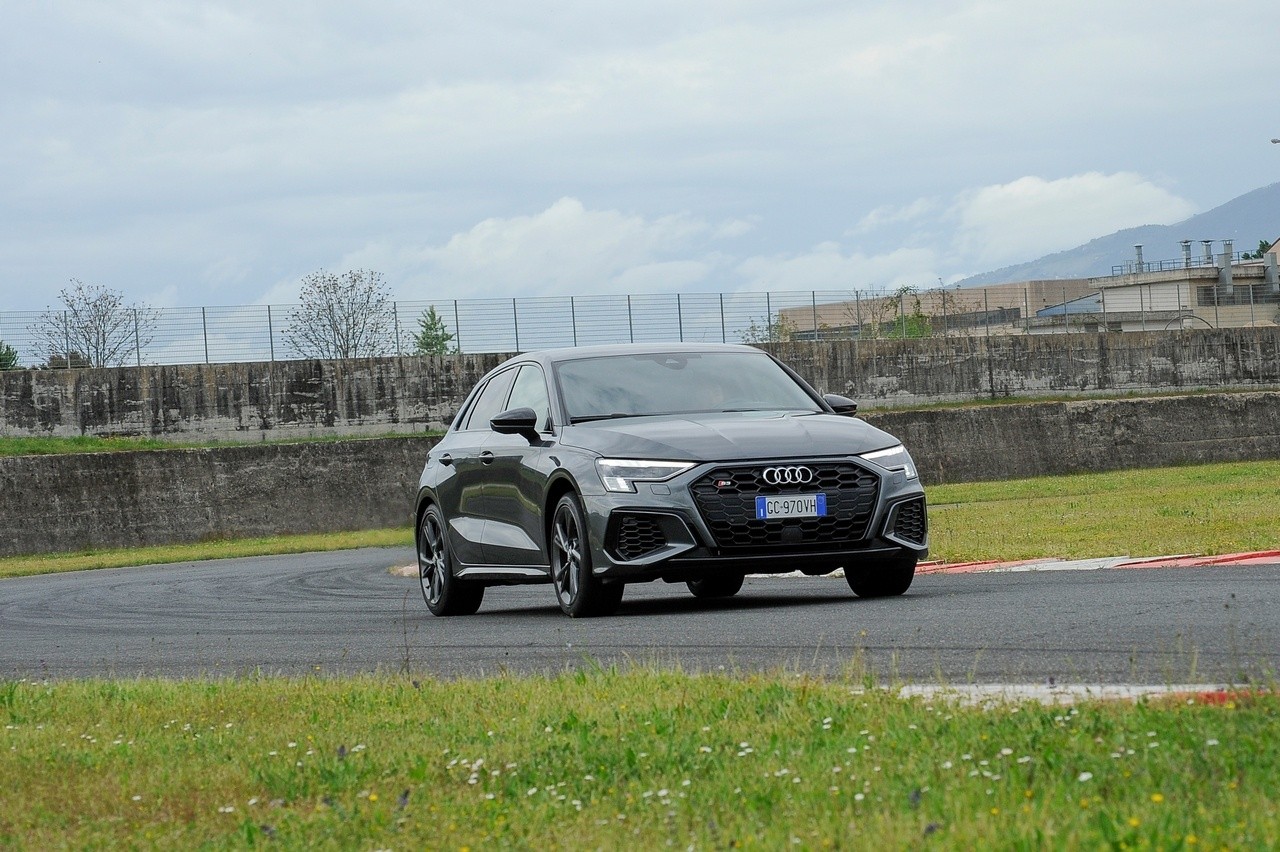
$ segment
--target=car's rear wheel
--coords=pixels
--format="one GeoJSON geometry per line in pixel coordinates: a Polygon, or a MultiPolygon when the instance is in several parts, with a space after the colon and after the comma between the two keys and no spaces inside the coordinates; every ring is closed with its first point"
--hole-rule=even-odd
{"type": "Polygon", "coordinates": [[[730,574],[710,577],[698,580],[691,580],[686,583],[690,591],[696,598],[716,598],[731,597],[739,592],[744,582],[744,576],[740,574],[730,574]]]}
{"type": "Polygon", "coordinates": [[[870,598],[896,596],[904,594],[912,584],[918,559],[914,554],[903,554],[898,556],[879,558],[857,562],[853,565],[845,567],[845,576],[850,589],[859,597],[870,598]]]}
{"type": "Polygon", "coordinates": [[[431,504],[422,515],[417,544],[420,586],[429,610],[436,616],[469,615],[475,613],[480,607],[485,590],[483,585],[458,579],[454,574],[454,563],[448,543],[443,516],[437,506],[431,504]]]}
{"type": "Polygon", "coordinates": [[[580,502],[575,494],[569,493],[561,497],[557,503],[552,516],[550,551],[552,580],[559,605],[563,612],[572,617],[588,617],[612,614],[619,607],[625,587],[621,583],[607,584],[593,575],[590,548],[584,513],[580,502]]]}

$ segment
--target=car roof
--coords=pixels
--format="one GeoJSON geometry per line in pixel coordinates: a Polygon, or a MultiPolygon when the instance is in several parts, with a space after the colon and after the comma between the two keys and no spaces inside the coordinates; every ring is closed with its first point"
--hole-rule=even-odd
{"type": "Polygon", "coordinates": [[[644,343],[597,345],[548,349],[526,352],[505,361],[503,365],[519,362],[535,361],[547,365],[566,361],[600,357],[673,353],[720,352],[760,353],[764,351],[744,344],[675,342],[661,343],[644,343]]]}

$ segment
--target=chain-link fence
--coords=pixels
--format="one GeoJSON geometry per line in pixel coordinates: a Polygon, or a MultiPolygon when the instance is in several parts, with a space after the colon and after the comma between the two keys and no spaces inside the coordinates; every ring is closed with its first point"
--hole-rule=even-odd
{"type": "MultiPolygon", "coordinates": [[[[1099,294],[1092,281],[1070,280],[973,288],[655,294],[393,302],[388,332],[373,349],[350,354],[365,356],[425,354],[417,346],[421,320],[432,311],[446,351],[465,353],[508,352],[609,343],[668,341],[738,342],[752,343],[854,339],[883,339],[1110,330],[1167,329],[1169,311],[1150,300],[1138,299],[1130,328],[1107,321],[1107,299],[1090,301],[1099,294]]],[[[49,324],[57,324],[58,312],[0,312],[0,345],[14,348],[19,366],[102,366],[269,361],[316,357],[318,353],[299,350],[292,330],[300,318],[297,305],[259,305],[251,306],[146,309],[118,327],[133,338],[114,364],[89,364],[70,338],[63,347],[50,343],[49,324]]]]}

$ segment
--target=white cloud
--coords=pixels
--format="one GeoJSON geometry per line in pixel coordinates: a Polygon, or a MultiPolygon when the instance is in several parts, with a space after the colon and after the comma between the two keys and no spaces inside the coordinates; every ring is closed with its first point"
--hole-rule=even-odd
{"type": "Polygon", "coordinates": [[[958,199],[955,205],[958,227],[954,244],[956,253],[974,267],[995,267],[1031,259],[1049,252],[1070,248],[1120,229],[1147,224],[1171,224],[1194,214],[1196,206],[1135,173],[1123,172],[1110,175],[1093,172],[1052,180],[1029,175],[1005,184],[984,187],[958,199]]]}

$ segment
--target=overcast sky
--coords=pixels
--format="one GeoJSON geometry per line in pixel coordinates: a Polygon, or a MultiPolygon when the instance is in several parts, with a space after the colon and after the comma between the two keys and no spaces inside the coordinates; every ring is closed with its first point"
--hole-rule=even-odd
{"type": "MultiPolygon", "coordinates": [[[[550,3],[324,2],[4,1],[0,35],[0,311],[45,309],[72,277],[119,290],[127,300],[159,307],[296,302],[299,278],[314,269],[382,271],[397,298],[406,300],[565,294],[926,287],[1073,246],[1124,227],[1177,221],[1280,178],[1276,81],[1280,79],[1280,22],[1272,2],[888,2],[624,0],[550,3]]],[[[1150,257],[1177,257],[1175,246],[1147,248],[1150,257]]]]}

